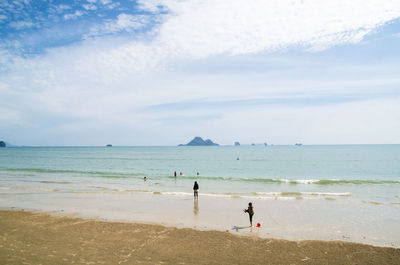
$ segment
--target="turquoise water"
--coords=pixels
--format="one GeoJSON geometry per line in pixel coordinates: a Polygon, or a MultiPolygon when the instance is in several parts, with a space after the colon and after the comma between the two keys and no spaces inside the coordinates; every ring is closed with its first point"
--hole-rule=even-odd
{"type": "Polygon", "coordinates": [[[270,198],[290,199],[290,198],[363,200],[381,203],[400,203],[400,145],[344,145],[342,146],[246,146],[190,147],[28,147],[0,149],[0,188],[9,192],[26,191],[38,192],[42,191],[63,192],[148,192],[158,194],[190,195],[194,180],[199,181],[201,194],[206,196],[270,198]],[[142,181],[146,175],[148,181],[142,181]],[[174,178],[174,170],[178,176],[174,178]]]}

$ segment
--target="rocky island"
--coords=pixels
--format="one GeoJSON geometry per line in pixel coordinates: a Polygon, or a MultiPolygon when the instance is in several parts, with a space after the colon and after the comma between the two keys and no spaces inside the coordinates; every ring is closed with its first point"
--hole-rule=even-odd
{"type": "Polygon", "coordinates": [[[217,146],[220,144],[215,143],[209,139],[205,140],[205,141],[200,137],[196,137],[187,144],[181,144],[178,146],[217,146]]]}
{"type": "Polygon", "coordinates": [[[0,141],[0,147],[6,147],[6,143],[4,141],[0,141]]]}

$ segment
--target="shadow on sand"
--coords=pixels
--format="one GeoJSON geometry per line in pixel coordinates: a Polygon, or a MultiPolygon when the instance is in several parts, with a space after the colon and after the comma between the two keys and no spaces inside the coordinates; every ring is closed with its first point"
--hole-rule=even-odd
{"type": "Polygon", "coordinates": [[[249,226],[241,227],[237,226],[233,226],[231,229],[231,230],[235,230],[237,233],[239,229],[241,229],[252,228],[249,226]]]}

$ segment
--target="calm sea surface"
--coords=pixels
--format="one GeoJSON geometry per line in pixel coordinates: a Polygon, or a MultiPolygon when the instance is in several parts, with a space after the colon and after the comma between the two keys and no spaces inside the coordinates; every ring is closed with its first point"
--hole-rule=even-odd
{"type": "Polygon", "coordinates": [[[352,200],[380,203],[396,204],[400,203],[400,145],[340,145],[336,146],[247,146],[191,147],[36,147],[0,148],[0,192],[22,192],[105,193],[146,193],[188,196],[192,194],[193,181],[197,180],[200,185],[200,195],[205,196],[254,198],[261,199],[301,199],[352,200]],[[146,175],[147,181],[142,180],[146,175]]]}

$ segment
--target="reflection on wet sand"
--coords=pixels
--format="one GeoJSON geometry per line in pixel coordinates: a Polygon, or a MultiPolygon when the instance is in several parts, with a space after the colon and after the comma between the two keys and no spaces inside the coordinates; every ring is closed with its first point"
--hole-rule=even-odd
{"type": "Polygon", "coordinates": [[[196,199],[194,200],[194,204],[193,211],[194,215],[197,215],[199,211],[198,200],[196,199]]]}

